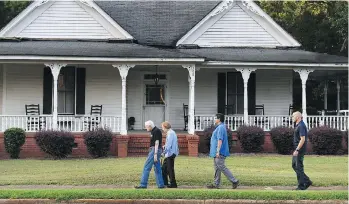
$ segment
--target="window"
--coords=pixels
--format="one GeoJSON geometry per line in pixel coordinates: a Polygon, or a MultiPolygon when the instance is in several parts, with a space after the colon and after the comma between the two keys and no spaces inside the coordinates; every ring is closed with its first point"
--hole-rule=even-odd
{"type": "Polygon", "coordinates": [[[163,105],[165,100],[165,94],[164,90],[165,86],[163,85],[151,85],[147,84],[146,87],[146,105],[163,105]]]}
{"type": "Polygon", "coordinates": [[[232,114],[243,114],[244,110],[244,87],[243,80],[240,72],[228,72],[227,75],[227,101],[226,105],[234,107],[231,109],[233,109],[232,114]]]}
{"type": "Polygon", "coordinates": [[[61,114],[74,114],[75,112],[75,81],[76,71],[75,67],[66,67],[62,68],[59,75],[57,85],[58,83],[58,113],[61,114]]]}

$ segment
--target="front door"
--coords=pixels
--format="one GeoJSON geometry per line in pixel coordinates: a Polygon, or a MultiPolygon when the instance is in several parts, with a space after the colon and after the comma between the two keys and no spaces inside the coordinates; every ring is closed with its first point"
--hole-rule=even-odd
{"type": "Polygon", "coordinates": [[[159,85],[151,84],[147,84],[146,82],[144,91],[145,93],[145,99],[143,109],[143,120],[144,122],[150,120],[152,120],[157,127],[161,129],[161,123],[165,121],[165,112],[166,108],[165,97],[165,88],[166,88],[165,84],[157,84],[159,85]]]}

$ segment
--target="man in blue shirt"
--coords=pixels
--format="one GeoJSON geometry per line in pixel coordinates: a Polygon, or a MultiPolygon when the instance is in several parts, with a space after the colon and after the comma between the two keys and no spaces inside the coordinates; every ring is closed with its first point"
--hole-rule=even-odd
{"type": "Polygon", "coordinates": [[[211,137],[210,146],[210,157],[214,158],[214,166],[215,170],[214,181],[216,183],[208,185],[207,188],[220,188],[221,174],[222,172],[232,184],[232,189],[236,189],[239,184],[239,180],[238,180],[233,176],[231,172],[225,165],[225,158],[230,155],[228,142],[227,131],[226,127],[224,123],[224,118],[225,118],[223,114],[218,113],[216,116],[215,121],[216,127],[211,137]]]}
{"type": "Polygon", "coordinates": [[[302,115],[301,113],[297,111],[292,114],[292,119],[296,124],[295,130],[294,133],[294,150],[292,160],[292,166],[297,175],[298,185],[299,186],[295,189],[298,190],[306,190],[311,184],[312,186],[312,182],[309,178],[304,172],[304,167],[303,163],[305,152],[306,154],[306,149],[308,137],[307,132],[307,128],[305,124],[302,119],[302,115]]]}

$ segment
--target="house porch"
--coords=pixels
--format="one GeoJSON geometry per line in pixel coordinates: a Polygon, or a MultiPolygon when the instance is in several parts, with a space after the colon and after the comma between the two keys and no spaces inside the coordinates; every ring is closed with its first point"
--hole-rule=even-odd
{"type": "MultiPolygon", "coordinates": [[[[1,132],[11,127],[20,127],[29,132],[34,132],[40,129],[40,121],[45,121],[44,129],[58,128],[76,132],[84,132],[92,117],[90,113],[91,105],[103,105],[103,112],[97,125],[109,127],[114,133],[121,133],[122,125],[122,109],[123,99],[120,72],[117,67],[107,64],[69,64],[66,69],[75,70],[72,89],[73,97],[69,97],[69,89],[60,89],[60,86],[66,86],[69,76],[57,77],[58,92],[57,109],[57,123],[54,123],[53,106],[53,93],[52,82],[47,83],[47,76],[44,64],[23,64],[8,63],[0,65],[0,104],[1,108],[0,122],[1,132]],[[40,114],[36,117],[28,117],[25,112],[26,104],[40,104],[40,114]],[[84,80],[79,79],[78,70],[84,69],[84,80]],[[34,122],[38,126],[32,125],[27,125],[34,122]],[[83,90],[84,94],[78,92],[83,90]],[[58,124],[55,128],[53,124],[58,124]]],[[[247,107],[245,108],[243,69],[239,71],[233,68],[225,66],[219,68],[201,66],[200,69],[196,68],[195,74],[194,107],[195,111],[194,122],[194,131],[201,131],[213,124],[214,114],[219,111],[225,113],[227,126],[234,131],[243,124],[256,125],[267,131],[276,126],[291,126],[290,107],[294,100],[294,83],[299,74],[292,69],[270,67],[262,69],[257,69],[250,74],[247,85],[247,107]],[[263,112],[254,108],[258,105],[263,105],[263,112]],[[225,106],[234,106],[227,114],[225,106]],[[245,113],[246,109],[248,114],[246,120],[245,113]]],[[[131,117],[135,118],[134,130],[142,130],[145,120],[153,120],[158,127],[162,121],[169,120],[175,130],[183,130],[185,126],[183,104],[188,105],[190,100],[188,74],[188,70],[176,63],[163,65],[138,65],[129,68],[125,82],[126,120],[131,117]],[[159,76],[159,85],[163,90],[157,89],[152,78],[157,72],[159,76]]],[[[348,128],[347,108],[339,106],[339,112],[335,115],[324,114],[320,111],[317,115],[307,115],[306,120],[310,129],[324,124],[344,131],[348,128]]],[[[309,73],[309,79],[314,74],[318,76],[344,75],[346,71],[341,70],[325,71],[320,69],[309,73]]],[[[127,126],[129,132],[132,126],[127,126]]],[[[61,72],[66,75],[70,72],[61,72]]]]}

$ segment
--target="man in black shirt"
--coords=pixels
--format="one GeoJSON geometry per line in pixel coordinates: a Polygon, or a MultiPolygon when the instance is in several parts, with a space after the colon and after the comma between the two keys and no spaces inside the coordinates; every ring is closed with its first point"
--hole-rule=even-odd
{"type": "Polygon", "coordinates": [[[294,112],[292,116],[292,120],[296,123],[296,125],[294,133],[294,149],[292,161],[292,166],[297,175],[298,185],[299,186],[295,189],[298,190],[306,190],[311,184],[312,186],[312,182],[309,178],[304,172],[304,167],[303,163],[305,152],[306,154],[306,149],[308,137],[307,132],[307,128],[305,124],[302,119],[302,114],[299,112],[294,112]]]}
{"type": "Polygon", "coordinates": [[[164,183],[162,175],[162,171],[159,159],[161,155],[162,151],[161,142],[162,144],[162,134],[161,130],[156,127],[152,121],[149,121],[145,122],[145,128],[146,128],[148,132],[151,132],[151,138],[150,147],[147,159],[144,165],[144,167],[141,180],[139,186],[135,186],[136,189],[147,188],[149,175],[149,174],[154,164],[154,169],[156,181],[158,188],[164,188],[164,183]]]}

